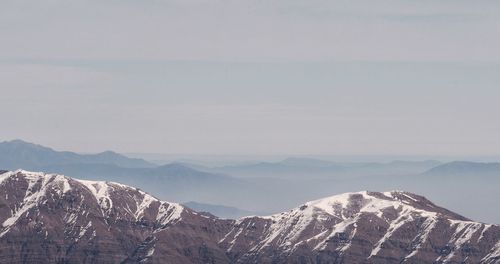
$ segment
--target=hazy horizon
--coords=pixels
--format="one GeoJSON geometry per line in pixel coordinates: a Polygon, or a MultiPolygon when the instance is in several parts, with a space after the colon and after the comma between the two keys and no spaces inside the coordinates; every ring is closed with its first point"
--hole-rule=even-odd
{"type": "Polygon", "coordinates": [[[112,149],[104,149],[93,152],[81,152],[71,149],[58,149],[51,146],[42,144],[35,142],[31,142],[21,139],[4,140],[0,139],[0,143],[18,141],[50,148],[56,151],[67,151],[82,154],[96,154],[108,151],[112,151],[131,158],[139,158],[160,165],[170,163],[182,162],[208,166],[219,166],[249,164],[263,162],[279,162],[291,158],[301,158],[321,160],[334,162],[357,163],[371,162],[378,163],[388,163],[396,161],[438,161],[443,163],[457,161],[484,162],[484,163],[493,162],[500,162],[500,156],[490,155],[457,155],[453,156],[435,155],[384,155],[380,154],[368,155],[343,155],[325,154],[321,155],[313,154],[263,154],[208,154],[186,153],[162,153],[118,152],[112,149]]]}
{"type": "Polygon", "coordinates": [[[194,0],[130,1],[7,1],[0,2],[0,16],[2,20],[0,51],[1,121],[0,139],[22,139],[56,148],[84,152],[97,152],[109,149],[122,153],[182,153],[228,155],[390,155],[469,156],[500,156],[500,122],[495,122],[500,112],[500,74],[500,18],[496,15],[500,9],[500,3],[492,1],[422,1],[414,2],[390,0],[373,1],[246,1],[242,2],[194,0]]]}

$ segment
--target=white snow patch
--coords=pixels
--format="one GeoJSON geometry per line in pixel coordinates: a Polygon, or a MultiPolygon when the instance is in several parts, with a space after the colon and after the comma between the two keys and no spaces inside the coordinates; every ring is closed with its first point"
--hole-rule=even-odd
{"type": "Polygon", "coordinates": [[[484,237],[485,232],[494,225],[489,224],[485,224],[483,229],[477,241],[478,242],[480,242],[484,237]]]}
{"type": "Polygon", "coordinates": [[[383,237],[377,242],[369,257],[369,258],[378,254],[378,253],[381,249],[383,243],[387,241],[393,234],[393,233],[405,224],[413,220],[412,216],[408,212],[404,212],[406,213],[401,214],[398,218],[391,222],[391,223],[387,231],[383,237]]]}
{"type": "Polygon", "coordinates": [[[491,263],[493,264],[492,259],[495,258],[499,258],[500,256],[500,241],[498,241],[489,253],[482,259],[481,258],[481,263],[491,263]],[[490,260],[491,258],[491,262],[490,260]]]}
{"type": "Polygon", "coordinates": [[[433,230],[436,225],[437,221],[435,218],[429,217],[424,222],[422,226],[423,226],[423,232],[418,235],[417,235],[416,239],[418,239],[418,243],[415,249],[412,253],[405,257],[405,260],[409,259],[417,254],[422,247],[422,245],[426,242],[431,231],[433,230]]]}
{"type": "MultiPolygon", "coordinates": [[[[459,250],[462,246],[462,245],[471,240],[472,236],[482,228],[484,224],[474,222],[466,221],[453,220],[449,220],[451,225],[456,227],[454,233],[449,240],[448,244],[453,245],[453,251],[444,258],[443,262],[447,262],[451,260],[454,256],[457,250],[459,250]]],[[[444,256],[440,256],[436,261],[440,261],[444,256]]]]}
{"type": "Polygon", "coordinates": [[[182,211],[183,213],[184,209],[180,204],[161,201],[160,206],[158,210],[158,214],[156,219],[160,224],[164,226],[170,223],[172,223],[181,219],[182,211]]]}
{"type": "Polygon", "coordinates": [[[85,234],[90,228],[92,226],[92,222],[90,220],[85,227],[81,227],[80,230],[78,237],[77,236],[76,241],[79,241],[85,234]]]}
{"type": "MultiPolygon", "coordinates": [[[[326,248],[327,246],[327,241],[333,237],[338,233],[342,233],[345,232],[346,228],[352,225],[354,225],[355,228],[352,235],[351,235],[349,240],[353,239],[352,238],[355,234],[357,230],[357,226],[356,223],[359,219],[359,215],[355,217],[341,222],[336,224],[333,228],[333,229],[329,236],[320,243],[313,249],[316,250],[322,250],[326,248]]],[[[351,243],[350,242],[343,247],[339,249],[342,252],[349,248],[351,243]]]]}
{"type": "Polygon", "coordinates": [[[150,257],[153,256],[153,255],[155,251],[155,245],[153,245],[148,251],[146,255],[146,257],[150,257]]]}
{"type": "Polygon", "coordinates": [[[143,198],[141,202],[137,207],[137,212],[136,210],[135,216],[136,220],[140,219],[144,214],[145,210],[146,210],[150,207],[153,202],[158,201],[157,199],[150,195],[146,193],[141,192],[142,195],[143,193],[143,198]]]}
{"type": "Polygon", "coordinates": [[[404,193],[403,194],[404,196],[409,199],[415,202],[418,202],[418,200],[404,193]]]}
{"type": "Polygon", "coordinates": [[[9,171],[0,175],[0,185],[4,183],[5,179],[6,180],[17,173],[18,172],[11,171],[9,171]]]}
{"type": "MultiPolygon", "coordinates": [[[[19,170],[12,173],[6,173],[1,176],[3,177],[7,176],[10,177],[19,173],[27,181],[28,185],[24,198],[19,207],[12,210],[12,215],[8,218],[2,223],[2,227],[5,229],[0,233],[0,238],[4,235],[9,231],[11,226],[15,224],[23,214],[27,212],[41,202],[45,196],[51,184],[59,181],[54,181],[57,175],[53,175],[35,172],[28,172],[23,170],[19,170]],[[34,188],[39,185],[38,189],[34,188]]],[[[2,182],[7,178],[2,178],[1,180],[2,182]]]]}
{"type": "MultiPolygon", "coordinates": [[[[230,245],[227,251],[231,251],[236,242],[238,238],[242,232],[244,228],[239,227],[238,231],[237,232],[234,236],[232,241],[228,243],[230,244],[230,245]]],[[[232,232],[228,233],[229,234],[232,232]]],[[[223,239],[224,240],[226,237],[223,239]]]]}
{"type": "Polygon", "coordinates": [[[63,177],[64,178],[63,183],[63,193],[67,193],[67,192],[71,191],[72,188],[71,187],[69,183],[69,180],[67,178],[63,177]]]}
{"type": "Polygon", "coordinates": [[[109,184],[103,181],[94,181],[80,180],[76,180],[82,184],[92,193],[94,197],[97,201],[101,208],[101,213],[102,211],[103,216],[105,216],[106,212],[112,208],[113,206],[113,202],[109,194],[113,191],[113,187],[109,184]]]}

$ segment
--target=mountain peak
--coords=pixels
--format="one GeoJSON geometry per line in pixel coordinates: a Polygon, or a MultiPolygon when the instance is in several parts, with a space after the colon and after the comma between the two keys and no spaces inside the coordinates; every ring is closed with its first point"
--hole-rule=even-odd
{"type": "Polygon", "coordinates": [[[25,217],[33,210],[39,210],[39,207],[50,201],[57,202],[66,200],[68,196],[85,203],[87,207],[97,205],[98,211],[94,212],[97,216],[108,217],[111,215],[117,215],[124,219],[134,219],[138,220],[143,216],[146,210],[156,206],[157,211],[156,220],[161,219],[163,225],[171,221],[175,221],[179,219],[184,209],[181,205],[174,203],[168,203],[160,200],[138,189],[114,182],[92,181],[74,179],[63,175],[53,174],[48,174],[41,172],[32,172],[24,170],[8,171],[0,175],[0,186],[9,186],[6,196],[12,195],[17,192],[22,193],[22,196],[16,195],[11,197],[17,197],[17,201],[13,201],[14,208],[10,214],[2,213],[1,221],[3,221],[3,228],[0,237],[11,229],[9,228],[23,217],[25,217]],[[127,208],[114,207],[114,205],[119,205],[127,201],[132,201],[135,205],[133,208],[130,204],[127,208]]]}
{"type": "Polygon", "coordinates": [[[63,175],[18,170],[0,174],[0,247],[10,249],[0,252],[0,259],[10,258],[14,262],[20,262],[27,257],[35,263],[47,262],[54,263],[61,259],[73,262],[83,259],[98,263],[138,263],[142,262],[161,263],[167,258],[173,263],[295,263],[305,258],[324,263],[442,263],[446,262],[497,263],[500,259],[500,227],[471,221],[437,206],[421,196],[403,191],[379,192],[363,191],[336,195],[308,202],[292,210],[266,217],[247,217],[237,220],[226,220],[195,212],[178,204],[162,201],[138,189],[117,183],[110,182],[77,180],[63,175]]]}
{"type": "Polygon", "coordinates": [[[64,165],[75,164],[108,164],[129,168],[147,168],[154,167],[154,165],[144,160],[140,159],[129,158],[120,154],[111,151],[107,151],[97,154],[80,154],[68,151],[56,151],[50,148],[20,140],[0,142],[0,168],[14,170],[20,168],[32,170],[50,170],[64,165]]]}
{"type": "Polygon", "coordinates": [[[21,144],[32,145],[36,145],[36,144],[29,142],[19,139],[13,139],[13,140],[0,142],[0,143],[15,144],[21,144]]]}
{"type": "Polygon", "coordinates": [[[95,154],[98,155],[109,156],[122,155],[118,153],[110,150],[108,150],[95,154]]]}
{"type": "Polygon", "coordinates": [[[30,142],[25,141],[20,139],[15,139],[13,140],[0,142],[0,145],[8,146],[12,147],[21,148],[43,149],[44,150],[52,150],[51,148],[47,147],[37,144],[30,142]]]}
{"type": "MultiPolygon", "coordinates": [[[[491,230],[500,230],[500,227],[474,222],[438,206],[421,196],[404,191],[374,192],[363,191],[342,194],[311,201],[289,211],[265,217],[247,217],[238,221],[236,227],[221,243],[226,243],[231,248],[248,250],[252,255],[247,262],[259,262],[262,256],[271,255],[281,251],[283,256],[307,256],[327,262],[354,263],[425,263],[459,261],[467,257],[462,253],[474,243],[483,243],[487,241],[486,234],[491,230]],[[251,244],[248,249],[242,244],[245,238],[255,236],[264,237],[257,243],[251,244]],[[249,233],[244,231],[245,227],[251,227],[259,231],[249,233]],[[396,252],[402,252],[402,256],[395,257],[396,252]],[[317,253],[310,255],[310,250],[317,253]]],[[[489,253],[494,256],[500,242],[496,238],[489,241],[487,246],[474,246],[484,249],[482,257],[489,253]]],[[[487,261],[495,261],[495,257],[490,257],[487,261]]],[[[477,263],[482,258],[476,256],[477,263]]]]}
{"type": "Polygon", "coordinates": [[[427,217],[437,217],[438,213],[450,219],[463,220],[469,220],[461,216],[439,207],[435,205],[424,197],[412,193],[401,191],[375,192],[365,191],[360,192],[346,193],[308,202],[298,208],[300,210],[306,207],[311,207],[318,211],[321,211],[330,215],[344,219],[353,215],[353,214],[374,213],[381,217],[386,211],[393,210],[415,214],[427,217]]]}

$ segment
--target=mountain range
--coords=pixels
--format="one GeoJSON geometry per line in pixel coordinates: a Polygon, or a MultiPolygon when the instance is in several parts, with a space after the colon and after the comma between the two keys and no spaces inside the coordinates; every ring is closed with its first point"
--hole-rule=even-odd
{"type": "Polygon", "coordinates": [[[245,194],[252,189],[252,184],[242,179],[238,179],[221,174],[201,171],[176,163],[158,166],[141,159],[131,158],[109,151],[96,154],[82,154],[66,151],[56,151],[50,148],[19,140],[0,142],[0,169],[14,170],[20,169],[70,175],[83,179],[92,180],[103,180],[120,182],[142,188],[163,198],[181,202],[194,201],[209,201],[223,204],[227,195],[233,195],[237,192],[241,194],[245,194]]]}
{"type": "Polygon", "coordinates": [[[493,162],[485,163],[474,162],[464,161],[454,161],[432,168],[425,172],[426,175],[441,175],[439,176],[450,175],[454,176],[458,175],[462,176],[467,175],[476,175],[480,174],[483,175],[500,176],[500,163],[493,162]]]}
{"type": "Polygon", "coordinates": [[[162,199],[182,203],[193,201],[205,205],[200,209],[221,217],[237,217],[246,215],[248,211],[269,214],[286,210],[303,201],[317,199],[334,193],[353,192],[369,189],[374,190],[401,189],[421,194],[446,207],[461,214],[468,215],[477,220],[494,223],[500,223],[500,210],[483,210],[494,207],[500,199],[500,164],[460,161],[445,163],[434,161],[396,161],[385,163],[375,163],[363,162],[353,163],[337,162],[306,158],[291,158],[276,162],[254,163],[221,167],[208,167],[195,164],[173,163],[160,166],[152,164],[145,160],[133,159],[108,151],[103,153],[113,153],[113,160],[101,154],[79,154],[71,152],[60,152],[42,146],[17,140],[0,143],[0,169],[13,170],[20,168],[29,170],[68,175],[87,180],[101,180],[119,182],[138,187],[162,199]],[[232,207],[245,213],[231,215],[220,208],[232,207]]]}
{"type": "Polygon", "coordinates": [[[155,167],[155,165],[146,161],[141,159],[129,158],[111,151],[107,151],[96,154],[79,154],[67,151],[56,151],[50,148],[20,140],[6,141],[0,143],[0,168],[7,169],[16,169],[21,168],[35,170],[50,166],[59,165],[84,164],[110,164],[126,168],[136,168],[155,167]]]}
{"type": "Polygon", "coordinates": [[[247,217],[236,220],[220,219],[214,216],[197,212],[176,203],[163,201],[136,188],[113,182],[79,180],[56,174],[35,173],[20,170],[4,172],[0,176],[0,262],[5,263],[166,263],[265,263],[500,263],[500,226],[475,222],[439,206],[419,195],[400,191],[347,193],[304,203],[288,211],[264,217],[260,216],[247,217]]]}
{"type": "Polygon", "coordinates": [[[398,160],[386,163],[364,162],[337,162],[308,158],[295,158],[291,157],[278,162],[265,162],[209,168],[197,166],[192,168],[219,173],[223,173],[237,177],[268,177],[288,179],[292,178],[305,178],[314,179],[331,178],[333,177],[339,179],[363,176],[392,175],[403,175],[423,173],[443,163],[434,160],[416,161],[404,161],[398,160]]]}

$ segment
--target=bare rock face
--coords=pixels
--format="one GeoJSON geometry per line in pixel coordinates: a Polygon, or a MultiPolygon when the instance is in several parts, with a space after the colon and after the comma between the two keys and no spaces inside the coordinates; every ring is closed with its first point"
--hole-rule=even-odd
{"type": "Polygon", "coordinates": [[[0,263],[136,263],[142,261],[162,264],[162,259],[169,259],[173,263],[184,263],[229,262],[224,250],[218,246],[217,239],[221,239],[228,227],[229,222],[202,215],[183,207],[178,204],[161,201],[137,189],[116,183],[96,182],[78,180],[59,175],[18,171],[4,173],[0,178],[0,223],[3,223],[0,232],[0,263]]]}
{"type": "Polygon", "coordinates": [[[500,227],[471,221],[461,216],[435,205],[423,197],[405,192],[389,192],[383,193],[369,192],[349,193],[309,202],[287,212],[265,217],[247,217],[236,221],[219,219],[211,215],[195,212],[178,204],[161,201],[138,189],[116,183],[83,181],[59,175],[21,171],[5,172],[0,175],[0,263],[500,263],[500,227]]]}

